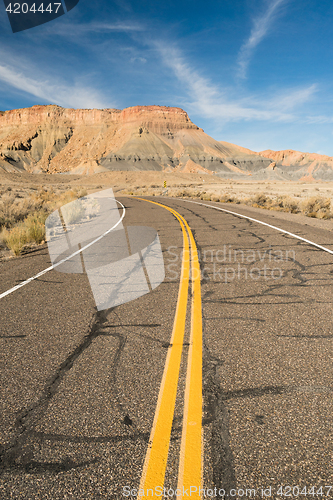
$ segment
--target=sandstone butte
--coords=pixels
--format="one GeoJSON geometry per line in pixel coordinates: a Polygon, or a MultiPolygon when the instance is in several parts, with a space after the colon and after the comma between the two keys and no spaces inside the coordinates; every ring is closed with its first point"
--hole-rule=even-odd
{"type": "Polygon", "coordinates": [[[150,170],[172,172],[176,171],[212,174],[227,178],[312,180],[316,179],[333,180],[333,158],[321,155],[297,152],[289,150],[276,152],[268,150],[259,153],[225,142],[215,140],[192,122],[185,111],[176,107],[154,106],[134,106],[123,110],[113,109],[66,109],[55,105],[39,106],[28,108],[0,112],[0,172],[11,172],[91,174],[113,170],[132,170],[139,171],[150,170]]]}

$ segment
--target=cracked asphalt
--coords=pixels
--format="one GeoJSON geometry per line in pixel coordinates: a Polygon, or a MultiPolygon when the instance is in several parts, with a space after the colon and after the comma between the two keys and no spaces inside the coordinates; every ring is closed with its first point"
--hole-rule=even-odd
{"type": "MultiPolygon", "coordinates": [[[[304,498],[333,498],[333,487],[332,317],[333,256],[256,222],[177,199],[157,198],[160,202],[172,207],[185,217],[191,227],[200,254],[203,319],[203,390],[204,468],[203,487],[223,491],[232,498],[250,497],[242,491],[254,489],[257,497],[281,498],[297,496],[297,485],[304,498]]],[[[138,488],[171,334],[178,294],[182,247],[182,233],[178,221],[166,209],[132,198],[118,198],[126,207],[125,225],[151,226],[158,231],[163,251],[166,275],[164,282],[149,294],[109,310],[97,312],[87,277],[51,271],[1,300],[2,392],[0,499],[123,499],[125,486],[138,488]]],[[[214,204],[274,225],[333,249],[332,232],[320,225],[305,225],[298,216],[285,219],[278,214],[235,205],[214,204]]],[[[0,262],[1,293],[50,265],[47,248],[43,247],[18,259],[0,262]]],[[[187,336],[184,347],[165,484],[166,488],[176,488],[186,372],[187,336]]]]}

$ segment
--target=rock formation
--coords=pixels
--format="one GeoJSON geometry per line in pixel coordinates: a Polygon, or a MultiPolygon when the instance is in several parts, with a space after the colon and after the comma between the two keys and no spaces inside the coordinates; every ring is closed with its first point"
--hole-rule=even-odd
{"type": "Polygon", "coordinates": [[[276,179],[333,179],[333,158],[314,154],[302,153],[287,150],[276,152],[269,150],[259,153],[225,142],[217,141],[206,134],[190,120],[186,112],[180,108],[160,106],[136,106],[122,110],[114,109],[67,109],[54,105],[48,105],[8,111],[0,113],[0,171],[40,173],[65,173],[89,175],[110,170],[151,170],[171,172],[180,171],[191,173],[211,173],[228,178],[276,179]]]}
{"type": "Polygon", "coordinates": [[[212,173],[229,176],[236,175],[247,176],[254,163],[266,167],[270,161],[243,148],[216,141],[191,122],[186,112],[179,108],[156,106],[136,106],[122,110],[112,109],[96,110],[66,109],[53,105],[49,105],[3,112],[0,116],[0,168],[10,171],[18,171],[58,173],[89,174],[110,170],[155,170],[212,173]]]}
{"type": "Polygon", "coordinates": [[[314,180],[333,180],[333,157],[331,157],[314,153],[304,153],[292,150],[286,150],[278,151],[266,150],[259,153],[258,154],[264,157],[269,158],[274,162],[274,170],[278,173],[283,174],[285,178],[313,181],[314,180]]]}

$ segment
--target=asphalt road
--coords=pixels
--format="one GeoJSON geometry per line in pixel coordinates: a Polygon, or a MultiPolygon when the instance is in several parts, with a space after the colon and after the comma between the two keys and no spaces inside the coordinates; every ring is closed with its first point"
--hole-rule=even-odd
{"type": "MultiPolygon", "coordinates": [[[[153,198],[177,211],[189,224],[197,247],[201,272],[202,327],[203,447],[192,450],[191,456],[201,455],[203,462],[203,487],[207,498],[219,498],[219,490],[231,498],[333,498],[332,311],[333,255],[256,222],[204,206],[170,198],[153,198]]],[[[135,198],[118,198],[126,207],[125,225],[151,226],[158,231],[163,251],[166,278],[158,288],[136,300],[105,311],[97,312],[87,277],[51,271],[1,300],[2,401],[1,440],[2,464],[0,486],[0,499],[112,499],[135,498],[139,487],[167,359],[176,311],[182,264],[183,234],[179,220],[165,208],[135,198]]],[[[191,342],[191,304],[194,294],[189,290],[185,331],[164,485],[170,498],[177,485],[182,444],[184,402],[186,398],[187,356],[191,342]]],[[[289,220],[280,219],[278,214],[239,206],[208,203],[275,225],[333,250],[331,231],[302,224],[297,216],[289,220]]],[[[50,265],[47,247],[0,264],[0,294],[50,265]]],[[[183,497],[199,498],[194,491],[183,497]]]]}

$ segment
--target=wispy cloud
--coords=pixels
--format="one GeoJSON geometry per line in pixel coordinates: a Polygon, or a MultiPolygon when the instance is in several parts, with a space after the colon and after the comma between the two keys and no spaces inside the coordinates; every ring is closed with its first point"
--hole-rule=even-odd
{"type": "Polygon", "coordinates": [[[309,101],[317,91],[316,84],[305,87],[289,89],[269,97],[248,95],[236,96],[233,90],[229,88],[221,88],[215,85],[208,79],[202,76],[186,62],[179,49],[163,43],[155,42],[155,46],[162,58],[163,63],[171,69],[187,93],[187,100],[184,104],[188,110],[208,118],[216,119],[223,123],[230,121],[245,120],[282,121],[289,122],[295,120],[294,109],[309,101]]]}
{"type": "Polygon", "coordinates": [[[144,31],[145,27],[137,22],[115,23],[92,22],[88,23],[75,23],[65,20],[61,23],[49,24],[45,25],[44,29],[46,34],[57,35],[67,37],[72,37],[79,38],[88,34],[98,34],[96,33],[104,34],[114,32],[132,33],[137,32],[144,31]]]}
{"type": "Polygon", "coordinates": [[[83,87],[78,84],[73,85],[62,82],[49,81],[43,78],[39,79],[29,76],[26,71],[21,71],[5,65],[0,65],[0,80],[14,88],[48,102],[57,104],[65,107],[84,108],[101,108],[106,107],[106,103],[98,95],[95,90],[87,87],[83,87]]]}
{"type": "MultiPolygon", "coordinates": [[[[32,51],[31,56],[23,57],[20,53],[20,49],[14,38],[10,45],[5,43],[0,49],[0,84],[8,86],[8,91],[19,91],[46,102],[53,103],[66,107],[83,108],[91,108],[120,107],[110,95],[110,86],[106,90],[103,78],[109,68],[103,68],[102,77],[99,68],[88,71],[83,71],[79,73],[65,64],[55,51],[55,57],[52,64],[49,63],[43,44],[32,51]]],[[[73,40],[76,45],[83,45],[88,57],[93,51],[101,53],[101,41],[105,44],[105,35],[118,32],[132,34],[145,30],[142,25],[134,21],[114,22],[102,22],[74,23],[65,19],[61,22],[53,23],[47,23],[40,28],[39,35],[47,47],[49,37],[59,36],[73,40]],[[96,41],[96,34],[102,34],[101,38],[96,41]]],[[[28,30],[24,35],[27,46],[35,44],[35,32],[28,30]]],[[[132,63],[145,63],[145,59],[134,54],[132,63]]],[[[75,52],[70,52],[73,62],[77,63],[75,52]]],[[[107,65],[104,59],[104,65],[107,65]]]]}
{"type": "Polygon", "coordinates": [[[254,19],[252,29],[249,38],[242,46],[239,52],[238,59],[238,77],[242,79],[246,78],[246,75],[249,64],[254,51],[259,44],[267,34],[272,24],[279,12],[279,8],[288,0],[271,0],[265,12],[254,19]]]}
{"type": "Polygon", "coordinates": [[[320,115],[318,116],[309,116],[305,117],[304,122],[308,124],[329,124],[333,123],[333,116],[330,116],[320,115]]]}
{"type": "Polygon", "coordinates": [[[130,59],[130,63],[134,63],[136,62],[145,64],[146,62],[147,64],[147,59],[143,57],[133,57],[130,59]]]}
{"type": "Polygon", "coordinates": [[[290,111],[306,103],[308,103],[319,90],[317,84],[312,84],[305,87],[300,87],[296,88],[286,89],[275,94],[273,98],[268,100],[267,104],[271,109],[275,109],[286,110],[290,111]]]}

